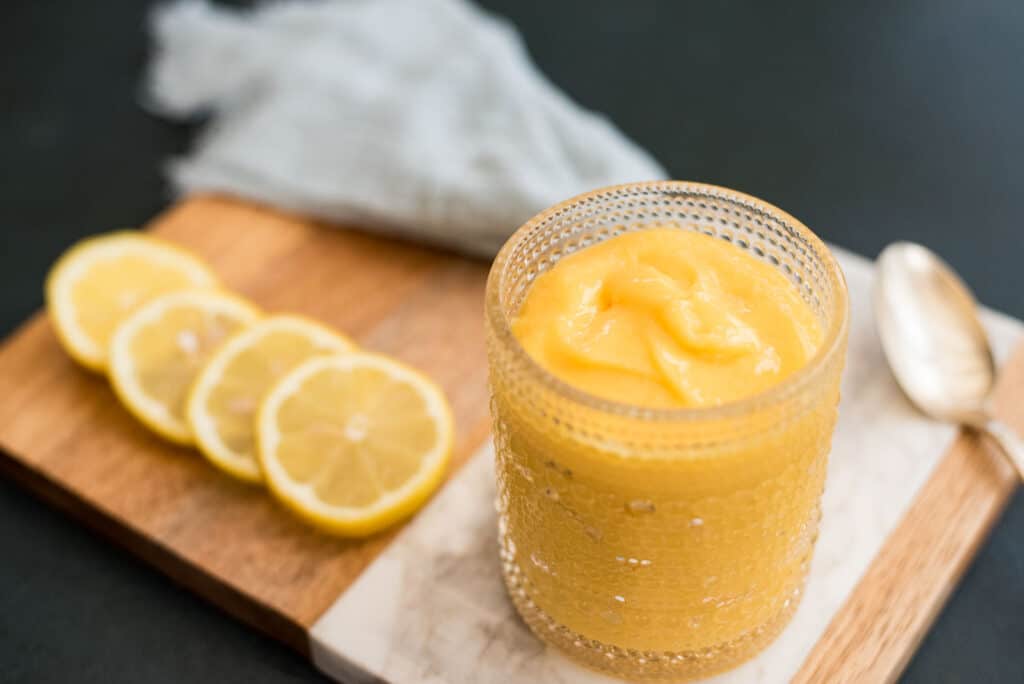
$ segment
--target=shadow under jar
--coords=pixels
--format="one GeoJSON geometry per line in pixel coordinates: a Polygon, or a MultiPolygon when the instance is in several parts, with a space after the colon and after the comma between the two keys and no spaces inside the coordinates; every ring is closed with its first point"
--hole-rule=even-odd
{"type": "Polygon", "coordinates": [[[542,639],[588,667],[630,679],[678,681],[702,677],[731,668],[759,652],[783,630],[799,603],[816,537],[828,455],[835,422],[846,345],[848,306],[843,274],[824,244],[808,229],[783,211],[752,197],[723,188],[686,182],[653,182],[606,188],[573,198],[534,217],[511,237],[494,262],[487,286],[486,317],[497,470],[500,550],[505,580],[514,604],[530,628],[542,639]],[[819,320],[823,342],[805,366],[763,393],[713,408],[653,409],[601,399],[564,383],[530,358],[513,334],[511,325],[534,279],[564,257],[622,233],[656,227],[695,231],[726,241],[779,269],[794,285],[819,320]]]}

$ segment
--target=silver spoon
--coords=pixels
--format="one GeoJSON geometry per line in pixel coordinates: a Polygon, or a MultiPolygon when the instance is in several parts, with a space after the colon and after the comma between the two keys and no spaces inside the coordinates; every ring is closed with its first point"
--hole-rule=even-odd
{"type": "Polygon", "coordinates": [[[968,288],[948,265],[932,252],[918,244],[899,242],[887,247],[878,258],[874,297],[876,321],[885,354],[899,384],[911,400],[925,413],[934,418],[967,426],[991,438],[1024,479],[1024,444],[1009,427],[994,418],[991,409],[991,395],[996,377],[996,368],[987,336],[978,319],[976,303],[968,288]]]}

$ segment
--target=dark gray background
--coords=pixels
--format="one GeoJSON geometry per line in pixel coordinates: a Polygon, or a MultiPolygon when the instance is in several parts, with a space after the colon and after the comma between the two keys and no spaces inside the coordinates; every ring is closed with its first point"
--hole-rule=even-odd
{"type": "MultiPolygon", "coordinates": [[[[676,178],[702,180],[742,189],[784,207],[829,240],[871,257],[896,238],[921,240],[939,251],[964,273],[987,304],[1024,318],[1020,209],[1024,144],[1024,3],[929,1],[768,3],[763,1],[657,2],[486,0],[487,5],[518,23],[535,58],[546,73],[583,105],[603,112],[662,161],[676,178]]],[[[0,12],[0,327],[8,332],[41,304],[42,278],[53,259],[78,236],[144,222],[169,203],[160,168],[161,161],[185,149],[192,130],[149,118],[134,101],[147,50],[144,19],[149,3],[135,1],[7,0],[0,12]]],[[[319,676],[296,655],[247,629],[0,478],[0,681],[154,682],[209,681],[267,682],[316,680],[319,676]]],[[[1024,682],[1024,498],[1018,495],[906,673],[906,682],[1024,682]]]]}

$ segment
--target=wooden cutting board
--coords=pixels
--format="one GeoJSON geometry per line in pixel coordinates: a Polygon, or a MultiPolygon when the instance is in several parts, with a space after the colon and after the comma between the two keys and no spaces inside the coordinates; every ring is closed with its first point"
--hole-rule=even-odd
{"type": "MultiPolygon", "coordinates": [[[[196,453],[169,445],[146,431],[119,406],[104,378],[82,371],[61,351],[46,316],[39,313],[0,348],[0,446],[6,452],[0,463],[18,480],[229,612],[303,652],[308,652],[307,629],[393,538],[394,532],[362,541],[344,541],[318,532],[285,512],[262,490],[219,475],[196,453]]],[[[189,248],[210,263],[226,285],[270,312],[298,312],[330,324],[369,349],[394,355],[425,372],[444,388],[454,411],[457,435],[452,473],[487,439],[489,426],[483,327],[483,301],[487,264],[381,237],[319,226],[246,204],[215,198],[191,199],[155,220],[149,227],[158,236],[189,248]]]]}
{"type": "MultiPolygon", "coordinates": [[[[231,481],[188,450],[171,447],[150,434],[119,407],[104,379],[81,370],[62,353],[44,315],[37,315],[0,347],[0,467],[15,479],[238,618],[311,656],[311,632],[319,622],[320,649],[345,605],[338,597],[374,594],[347,590],[395,539],[398,530],[356,543],[322,535],[293,518],[259,489],[231,481]]],[[[482,303],[487,264],[383,238],[322,226],[242,203],[210,197],[189,200],[153,222],[150,230],[207,258],[227,285],[269,311],[295,311],[320,319],[349,334],[366,348],[392,354],[425,371],[445,388],[456,415],[457,447],[451,475],[487,440],[488,427],[482,303]]],[[[803,682],[882,682],[897,677],[1016,484],[1012,473],[977,441],[961,435],[914,498],[909,510],[832,620],[796,678],[803,682]]],[[[1024,431],[1024,352],[1021,348],[1005,369],[998,404],[1003,418],[1024,431]]],[[[461,493],[451,490],[422,518],[444,521],[444,499],[461,493]]],[[[327,643],[340,658],[352,659],[351,645],[327,643]]]]}

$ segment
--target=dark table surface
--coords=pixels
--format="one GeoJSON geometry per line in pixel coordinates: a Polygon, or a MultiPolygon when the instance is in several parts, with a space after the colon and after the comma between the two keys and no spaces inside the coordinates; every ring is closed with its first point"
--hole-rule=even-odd
{"type": "MultiPolygon", "coordinates": [[[[624,130],[657,156],[677,178],[704,180],[741,189],[785,207],[827,239],[870,257],[898,237],[925,242],[949,258],[988,305],[1024,318],[1024,242],[1019,210],[1024,181],[1024,2],[951,1],[781,2],[777,10],[758,0],[722,2],[656,2],[487,0],[484,4],[518,23],[534,58],[548,75],[583,105],[606,113],[624,130]]],[[[171,201],[160,168],[165,159],[186,149],[193,130],[147,117],[134,101],[147,56],[146,1],[8,0],[0,18],[0,330],[8,332],[40,306],[42,275],[67,244],[82,235],[145,222],[171,201]]],[[[153,682],[265,682],[318,680],[320,675],[290,651],[252,632],[0,478],[0,681],[153,682]]],[[[1017,496],[906,672],[906,682],[1023,682],[1024,671],[1024,497],[1017,496]]]]}

